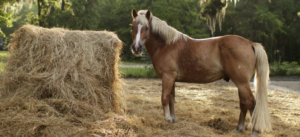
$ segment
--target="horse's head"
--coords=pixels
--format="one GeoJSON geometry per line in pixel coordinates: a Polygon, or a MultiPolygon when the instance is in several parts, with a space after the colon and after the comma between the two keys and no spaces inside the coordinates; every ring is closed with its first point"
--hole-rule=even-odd
{"type": "Polygon", "coordinates": [[[149,23],[152,17],[152,15],[150,11],[148,9],[147,11],[143,10],[138,12],[134,9],[133,9],[131,14],[133,19],[133,21],[131,25],[131,33],[133,41],[132,47],[132,53],[136,55],[141,55],[143,50],[143,47],[146,41],[149,37],[150,31],[150,23],[149,23]]]}

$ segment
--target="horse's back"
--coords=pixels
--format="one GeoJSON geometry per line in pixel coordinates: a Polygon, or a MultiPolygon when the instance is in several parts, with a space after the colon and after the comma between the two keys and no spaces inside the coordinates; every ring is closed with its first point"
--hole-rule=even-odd
{"type": "Polygon", "coordinates": [[[254,52],[252,48],[252,42],[246,39],[239,36],[231,35],[226,36],[204,39],[189,39],[185,45],[183,45],[179,52],[179,58],[178,69],[179,73],[178,79],[181,79],[181,81],[191,82],[206,83],[211,82],[227,77],[231,79],[237,77],[236,74],[243,73],[247,73],[245,80],[246,79],[250,79],[251,76],[255,66],[255,61],[254,52]]]}

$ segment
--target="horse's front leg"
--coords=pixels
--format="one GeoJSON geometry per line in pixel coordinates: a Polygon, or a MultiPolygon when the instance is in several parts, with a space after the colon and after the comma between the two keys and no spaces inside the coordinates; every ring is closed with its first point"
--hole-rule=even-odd
{"type": "Polygon", "coordinates": [[[164,112],[164,115],[166,119],[169,123],[172,123],[176,121],[176,118],[174,108],[174,101],[175,103],[174,97],[176,97],[172,95],[172,92],[174,88],[175,84],[174,85],[175,78],[174,78],[171,76],[163,76],[162,79],[162,93],[161,100],[164,112]]]}
{"type": "Polygon", "coordinates": [[[170,112],[172,119],[173,123],[176,122],[175,107],[175,103],[174,105],[175,101],[175,82],[174,82],[170,96],[169,100],[170,112]]]}

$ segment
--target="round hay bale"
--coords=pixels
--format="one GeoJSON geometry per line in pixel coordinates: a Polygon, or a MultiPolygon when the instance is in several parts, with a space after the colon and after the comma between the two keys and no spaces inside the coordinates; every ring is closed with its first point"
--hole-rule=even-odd
{"type": "Polygon", "coordinates": [[[50,29],[43,28],[30,25],[26,25],[13,33],[10,42],[9,48],[10,56],[7,62],[5,71],[1,75],[1,82],[0,121],[3,121],[0,125],[0,135],[25,136],[68,136],[80,133],[86,132],[83,127],[88,128],[92,122],[106,118],[105,114],[109,112],[114,112],[123,113],[125,109],[125,104],[122,98],[122,82],[119,77],[118,67],[119,57],[122,47],[122,43],[115,33],[106,31],[73,31],[56,28],[50,29]]]}

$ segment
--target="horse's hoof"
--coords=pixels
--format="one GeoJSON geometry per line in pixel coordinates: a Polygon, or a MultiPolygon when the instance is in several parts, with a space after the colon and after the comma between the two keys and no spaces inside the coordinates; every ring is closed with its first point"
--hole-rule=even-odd
{"type": "Polygon", "coordinates": [[[235,129],[231,132],[236,133],[244,133],[245,130],[243,129],[235,129]]]}
{"type": "Polygon", "coordinates": [[[176,116],[172,116],[172,122],[175,123],[176,121],[176,116]]]}
{"type": "Polygon", "coordinates": [[[250,122],[246,128],[246,130],[251,130],[252,128],[252,124],[250,122]]]}
{"type": "Polygon", "coordinates": [[[250,137],[258,137],[259,132],[255,131],[253,131],[250,137]]]}
{"type": "Polygon", "coordinates": [[[171,116],[166,116],[165,118],[168,123],[173,123],[173,120],[171,116]]]}
{"type": "Polygon", "coordinates": [[[171,118],[167,118],[169,119],[166,119],[168,123],[173,123],[173,120],[171,118]]]}

